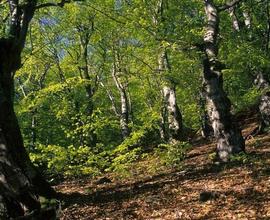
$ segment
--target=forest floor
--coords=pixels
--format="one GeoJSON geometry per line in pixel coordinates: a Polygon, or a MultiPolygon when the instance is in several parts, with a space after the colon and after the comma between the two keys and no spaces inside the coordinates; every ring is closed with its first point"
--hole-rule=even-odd
{"type": "MultiPolygon", "coordinates": [[[[61,193],[64,203],[62,207],[61,220],[92,219],[105,219],[109,220],[132,219],[152,219],[169,220],[178,219],[207,220],[212,219],[245,220],[270,219],[270,135],[266,134],[250,138],[246,143],[247,151],[248,155],[244,158],[237,160],[225,165],[220,165],[214,164],[209,155],[215,151],[215,144],[201,140],[195,143],[185,159],[180,169],[168,169],[160,173],[150,176],[143,172],[128,179],[119,180],[108,177],[113,180],[111,183],[97,184],[96,180],[90,179],[68,180],[63,182],[55,187],[57,191],[61,193]]],[[[240,116],[244,136],[254,129],[257,125],[256,117],[252,117],[245,118],[240,116]]]]}

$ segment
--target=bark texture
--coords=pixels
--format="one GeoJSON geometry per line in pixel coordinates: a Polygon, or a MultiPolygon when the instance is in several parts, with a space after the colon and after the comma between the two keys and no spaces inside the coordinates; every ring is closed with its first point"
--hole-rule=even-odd
{"type": "Polygon", "coordinates": [[[0,182],[2,190],[0,191],[5,208],[6,212],[4,215],[10,216],[13,215],[20,215],[22,212],[22,204],[31,210],[35,209],[39,209],[39,203],[35,195],[44,195],[48,197],[55,196],[55,194],[51,187],[43,179],[32,164],[24,147],[23,141],[17,119],[13,107],[14,84],[13,77],[15,71],[18,67],[19,60],[18,55],[12,48],[17,44],[5,40],[0,43],[1,54],[0,59],[0,147],[1,152],[0,161],[1,167],[0,176],[1,174],[0,182]]]}
{"type": "Polygon", "coordinates": [[[163,89],[164,98],[167,111],[168,124],[169,130],[169,137],[171,141],[175,140],[179,140],[181,139],[182,125],[182,117],[178,106],[176,102],[176,97],[175,88],[167,87],[169,86],[164,86],[163,89]]]}
{"type": "Polygon", "coordinates": [[[217,57],[218,53],[218,46],[217,39],[219,31],[219,14],[217,8],[214,4],[212,0],[205,0],[205,11],[207,18],[207,23],[206,30],[204,38],[205,50],[205,57],[203,65],[204,67],[203,76],[204,84],[206,95],[206,99],[207,109],[217,142],[217,153],[218,159],[225,162],[228,161],[231,154],[238,153],[245,150],[244,140],[240,131],[236,124],[233,123],[232,116],[230,112],[231,104],[223,89],[222,66],[217,57]]]}
{"type": "MultiPolygon", "coordinates": [[[[168,125],[168,132],[165,131],[165,133],[168,133],[169,141],[173,142],[181,140],[182,128],[182,116],[179,108],[177,103],[176,94],[176,88],[174,84],[174,83],[169,80],[165,80],[164,85],[162,91],[164,102],[164,108],[165,112],[161,115],[164,117],[162,120],[166,124],[167,121],[168,125]]],[[[159,70],[161,74],[172,71],[171,70],[171,69],[167,52],[165,48],[162,48],[161,47],[162,51],[159,57],[159,70]]]]}
{"type": "Polygon", "coordinates": [[[29,24],[35,12],[36,1],[26,1],[23,8],[18,5],[18,1],[12,1],[8,1],[10,9],[10,14],[9,33],[8,37],[0,39],[0,219],[9,219],[24,215],[24,206],[29,210],[39,210],[40,206],[37,195],[42,195],[46,197],[50,197],[55,196],[55,192],[37,171],[31,162],[27,153],[24,147],[23,141],[18,122],[13,107],[14,85],[14,75],[21,65],[21,52],[24,46],[25,40],[29,24]]]}
{"type": "Polygon", "coordinates": [[[240,27],[238,18],[235,12],[235,7],[232,7],[228,9],[230,17],[232,18],[232,26],[235,31],[240,31],[240,27]]]}
{"type": "Polygon", "coordinates": [[[201,134],[203,138],[212,138],[214,136],[214,132],[212,127],[211,124],[209,116],[207,112],[206,103],[206,95],[204,91],[201,91],[200,94],[200,98],[199,103],[200,111],[201,129],[201,134]]]}
{"type": "Polygon", "coordinates": [[[265,128],[270,126],[270,84],[267,78],[263,73],[259,72],[256,76],[256,80],[255,78],[254,83],[256,85],[258,89],[262,91],[262,95],[261,95],[258,108],[259,108],[260,118],[261,120],[259,128],[258,133],[263,132],[263,131],[265,128]]]}
{"type": "MultiPolygon", "coordinates": [[[[165,75],[167,72],[171,72],[171,67],[169,62],[169,58],[167,50],[164,46],[160,45],[160,52],[158,55],[158,70],[161,75],[163,79],[162,81],[163,87],[161,88],[163,97],[163,105],[161,110],[160,135],[162,140],[173,142],[181,140],[182,132],[182,116],[179,107],[177,103],[176,91],[176,87],[175,83],[168,79],[167,80],[165,75]]],[[[166,16],[164,12],[169,9],[169,0],[158,0],[156,6],[155,14],[153,17],[153,23],[157,28],[155,35],[156,36],[161,39],[166,38],[168,30],[166,22],[166,16]]]]}
{"type": "MultiPolygon", "coordinates": [[[[87,114],[90,118],[93,114],[94,108],[93,97],[96,91],[97,83],[97,77],[92,74],[91,75],[91,70],[89,68],[88,58],[89,54],[88,48],[90,39],[94,31],[94,24],[93,19],[92,17],[90,24],[91,22],[90,28],[88,27],[82,26],[82,25],[77,27],[79,33],[80,39],[80,54],[81,54],[78,61],[79,65],[79,69],[81,78],[87,81],[88,81],[85,86],[86,95],[88,100],[87,107],[86,112],[87,110],[87,114]]],[[[94,129],[91,129],[89,132],[88,140],[85,140],[86,143],[92,147],[95,147],[97,142],[97,136],[94,129]]],[[[92,123],[90,119],[88,123],[92,123]]],[[[83,126],[82,122],[80,126],[83,126]]]]}
{"type": "Polygon", "coordinates": [[[123,76],[123,69],[121,66],[121,59],[119,54],[116,50],[115,53],[114,59],[115,58],[112,72],[112,76],[116,86],[119,92],[120,96],[120,106],[121,104],[119,115],[118,113],[120,120],[120,124],[121,132],[123,140],[124,140],[129,136],[130,132],[129,125],[128,126],[129,120],[129,115],[130,111],[129,106],[129,101],[127,93],[127,91],[125,83],[122,83],[120,77],[122,74],[123,76]]]}

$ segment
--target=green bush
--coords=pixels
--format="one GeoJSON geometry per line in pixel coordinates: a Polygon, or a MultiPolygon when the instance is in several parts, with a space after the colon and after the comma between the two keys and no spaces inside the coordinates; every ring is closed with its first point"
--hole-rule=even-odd
{"type": "Polygon", "coordinates": [[[112,162],[108,170],[109,171],[117,172],[119,174],[123,176],[125,176],[129,175],[129,169],[130,165],[140,157],[142,148],[140,145],[142,142],[143,137],[144,138],[145,134],[143,130],[139,130],[141,131],[133,132],[130,136],[130,137],[126,139],[123,143],[116,147],[116,148],[112,153],[112,158],[113,156],[112,162]]]}
{"type": "Polygon", "coordinates": [[[191,146],[188,142],[177,142],[179,143],[171,144],[161,144],[155,149],[155,153],[160,159],[162,164],[167,165],[165,166],[170,166],[174,167],[179,165],[183,160],[185,156],[187,151],[191,146]]]}
{"type": "Polygon", "coordinates": [[[89,147],[84,147],[82,146],[77,148],[73,146],[66,147],[68,148],[55,145],[47,145],[49,146],[42,145],[38,145],[34,152],[30,152],[30,158],[36,166],[40,167],[46,174],[51,175],[75,176],[88,175],[98,175],[103,168],[109,165],[107,163],[107,158],[104,151],[100,154],[94,154],[89,147]]]}

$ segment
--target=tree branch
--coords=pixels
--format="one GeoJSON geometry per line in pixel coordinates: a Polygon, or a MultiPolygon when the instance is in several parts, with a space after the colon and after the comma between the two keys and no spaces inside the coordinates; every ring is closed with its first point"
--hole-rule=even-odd
{"type": "Polygon", "coordinates": [[[66,2],[67,4],[66,0],[61,0],[61,2],[57,3],[46,3],[38,5],[35,7],[36,10],[47,7],[63,7],[66,2]]]}
{"type": "MultiPolygon", "coordinates": [[[[60,2],[56,3],[50,2],[41,4],[36,6],[35,8],[36,10],[47,7],[65,7],[63,6],[67,3],[69,3],[72,1],[70,0],[61,0],[60,2]]],[[[83,1],[81,0],[73,0],[76,1],[83,1]]]]}
{"type": "Polygon", "coordinates": [[[232,1],[221,6],[218,6],[217,8],[219,12],[222,11],[226,10],[232,7],[233,7],[241,2],[243,0],[232,0],[232,1]]]}

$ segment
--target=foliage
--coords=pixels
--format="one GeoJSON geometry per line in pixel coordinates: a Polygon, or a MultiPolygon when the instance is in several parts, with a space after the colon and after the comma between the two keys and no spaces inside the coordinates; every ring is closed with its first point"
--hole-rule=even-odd
{"type": "Polygon", "coordinates": [[[190,149],[191,145],[187,142],[178,142],[180,143],[166,144],[160,144],[155,150],[155,154],[160,158],[161,162],[161,164],[172,167],[178,166],[183,160],[185,158],[186,152],[190,149]]]}
{"type": "Polygon", "coordinates": [[[244,153],[239,153],[241,154],[233,155],[231,156],[230,161],[235,162],[239,162],[243,164],[249,164],[260,163],[261,161],[259,157],[255,155],[244,153]]]}
{"type": "Polygon", "coordinates": [[[113,171],[123,176],[125,176],[129,175],[129,169],[132,163],[142,157],[144,152],[149,152],[150,149],[151,151],[151,145],[155,144],[154,135],[153,124],[147,124],[151,127],[149,127],[146,124],[138,130],[133,132],[132,133],[129,138],[125,139],[122,144],[118,145],[113,151],[112,154],[112,158],[113,156],[112,162],[108,171],[113,171]]]}
{"type": "Polygon", "coordinates": [[[82,147],[75,148],[74,146],[70,146],[66,148],[60,146],[50,145],[46,146],[42,145],[38,145],[34,152],[30,152],[30,157],[33,163],[45,171],[50,175],[76,176],[87,175],[95,176],[99,174],[102,169],[107,166],[106,155],[104,155],[104,152],[98,155],[92,153],[89,147],[82,147]]]}
{"type": "MultiPolygon", "coordinates": [[[[22,58],[22,66],[15,76],[16,89],[14,98],[16,111],[26,145],[34,162],[50,173],[61,173],[68,176],[87,174],[95,175],[101,172],[108,171],[127,173],[131,164],[145,155],[155,153],[165,165],[174,166],[181,162],[188,147],[188,143],[169,144],[161,138],[161,117],[164,104],[162,87],[169,82],[175,85],[177,100],[183,119],[184,126],[196,130],[200,129],[201,115],[204,111],[200,105],[200,94],[202,85],[203,59],[204,55],[201,50],[205,23],[205,14],[202,1],[194,0],[165,0],[162,14],[157,0],[145,1],[136,0],[132,1],[93,0],[66,4],[63,8],[49,7],[37,11],[32,21],[22,58]],[[128,124],[131,134],[123,141],[120,122],[121,111],[121,97],[113,76],[116,54],[119,55],[121,73],[118,79],[125,89],[129,102],[129,113],[128,124]],[[164,48],[168,52],[170,70],[160,74],[158,56],[164,48]]],[[[268,34],[269,29],[267,8],[261,7],[261,3],[246,2],[237,6],[235,12],[242,28],[236,32],[232,27],[232,16],[226,11],[220,13],[219,59],[224,65],[223,71],[225,92],[229,95],[234,113],[255,105],[262,92],[253,85],[254,78],[259,71],[269,76],[270,71],[268,34]],[[251,28],[245,27],[243,11],[247,10],[252,18],[251,28]]],[[[8,6],[4,3],[0,5],[1,15],[0,36],[5,36],[7,23],[8,6]]],[[[226,1],[213,1],[219,5],[226,1]]],[[[168,129],[168,122],[165,122],[165,129],[168,129]]]]}

